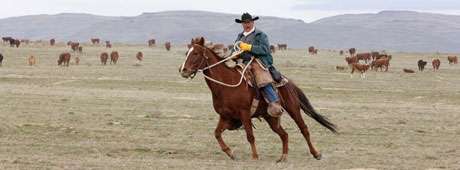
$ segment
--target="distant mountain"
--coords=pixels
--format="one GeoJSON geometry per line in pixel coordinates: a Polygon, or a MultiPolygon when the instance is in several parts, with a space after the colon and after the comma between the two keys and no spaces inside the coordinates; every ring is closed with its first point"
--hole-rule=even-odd
{"type": "MultiPolygon", "coordinates": [[[[419,52],[460,52],[460,16],[406,11],[383,11],[376,14],[348,14],[325,18],[311,23],[306,23],[300,20],[264,16],[256,23],[257,27],[268,33],[271,43],[288,43],[289,47],[304,48],[311,45],[321,48],[343,49],[353,47],[369,50],[383,50],[419,52]]],[[[39,15],[16,17],[0,19],[0,36],[11,36],[20,38],[39,39],[55,38],[59,41],[75,40],[80,41],[88,41],[92,37],[97,37],[115,42],[144,43],[153,36],[158,42],[171,41],[177,44],[186,44],[192,37],[204,36],[213,42],[232,43],[236,36],[241,30],[241,26],[233,22],[239,15],[199,11],[168,11],[166,12],[145,13],[134,17],[110,17],[85,14],[78,14],[66,13],[54,15],[39,15]]]]}

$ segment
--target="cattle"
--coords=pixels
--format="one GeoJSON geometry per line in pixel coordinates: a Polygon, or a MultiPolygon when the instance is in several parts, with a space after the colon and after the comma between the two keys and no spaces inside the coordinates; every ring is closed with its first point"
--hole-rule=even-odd
{"type": "Polygon", "coordinates": [[[437,59],[433,59],[432,62],[433,71],[435,71],[439,70],[439,69],[441,62],[440,60],[436,58],[437,59]]]}
{"type": "Polygon", "coordinates": [[[348,65],[350,65],[354,63],[357,63],[358,62],[358,58],[355,56],[351,57],[346,57],[345,60],[346,61],[348,65]]]}
{"type": "Polygon", "coordinates": [[[308,49],[308,53],[311,55],[317,54],[315,52],[316,50],[314,46],[310,46],[308,49]]]}
{"type": "Polygon", "coordinates": [[[371,52],[371,56],[372,60],[376,60],[377,58],[380,54],[379,52],[371,52]]]}
{"type": "Polygon", "coordinates": [[[50,46],[54,46],[55,44],[55,39],[50,39],[50,46]]]}
{"type": "Polygon", "coordinates": [[[2,37],[3,42],[5,43],[9,43],[11,39],[14,39],[11,37],[2,37]]]}
{"type": "Polygon", "coordinates": [[[342,50],[340,50],[339,53],[339,55],[344,55],[344,51],[342,50]]]}
{"type": "Polygon", "coordinates": [[[3,58],[4,58],[2,54],[0,52],[0,66],[2,66],[3,58]]]}
{"type": "Polygon", "coordinates": [[[106,65],[107,61],[109,56],[107,52],[103,52],[102,54],[101,52],[100,59],[102,65],[106,65]]]}
{"type": "Polygon", "coordinates": [[[90,39],[92,44],[95,45],[100,43],[100,39],[98,38],[92,38],[90,39]]]}
{"type": "Polygon", "coordinates": [[[344,70],[347,68],[343,66],[336,66],[335,68],[337,71],[344,70]]]}
{"type": "Polygon", "coordinates": [[[110,64],[111,64],[114,63],[112,64],[117,64],[118,58],[119,60],[119,53],[116,51],[112,51],[110,55],[110,60],[111,58],[110,64]]]}
{"type": "Polygon", "coordinates": [[[137,62],[140,63],[143,59],[143,53],[142,52],[138,52],[136,55],[137,62]]]}
{"type": "Polygon", "coordinates": [[[80,59],[77,55],[75,58],[75,64],[78,65],[79,65],[80,59]]]}
{"type": "Polygon", "coordinates": [[[63,66],[67,66],[68,68],[71,57],[71,54],[66,52],[67,53],[61,53],[59,56],[58,62],[57,60],[59,66],[61,65],[63,66]]]}
{"type": "Polygon", "coordinates": [[[287,44],[277,44],[278,48],[278,50],[287,50],[287,44]]]}
{"type": "Polygon", "coordinates": [[[20,42],[26,44],[27,46],[30,42],[30,40],[26,39],[21,39],[20,42]]]}
{"type": "Polygon", "coordinates": [[[170,51],[171,47],[171,43],[170,42],[166,42],[165,45],[165,49],[168,51],[170,51]]]}
{"type": "Polygon", "coordinates": [[[404,67],[403,72],[408,73],[415,73],[415,71],[411,69],[407,69],[405,68],[404,67]]]}
{"type": "Polygon", "coordinates": [[[348,50],[350,55],[353,56],[354,56],[356,52],[356,48],[351,48],[348,50]]]}
{"type": "Polygon", "coordinates": [[[270,51],[271,53],[275,53],[276,51],[276,49],[274,45],[270,45],[270,51]]]}
{"type": "Polygon", "coordinates": [[[32,55],[27,58],[27,59],[29,66],[32,66],[36,64],[36,58],[32,55]]]}
{"type": "Polygon", "coordinates": [[[73,51],[75,52],[76,51],[79,49],[79,45],[81,45],[77,42],[71,42],[69,43],[68,43],[73,51]]]}
{"type": "Polygon", "coordinates": [[[458,64],[458,60],[457,56],[448,56],[448,59],[447,57],[449,64],[458,64]]]}
{"type": "Polygon", "coordinates": [[[417,64],[418,66],[419,71],[422,71],[422,73],[424,69],[427,64],[427,62],[422,60],[418,60],[417,64]]]}
{"type": "Polygon", "coordinates": [[[392,56],[390,55],[384,54],[381,54],[377,55],[377,57],[373,60],[377,60],[383,58],[388,58],[392,56]]]}
{"type": "Polygon", "coordinates": [[[353,77],[353,72],[354,74],[355,70],[359,71],[361,74],[361,78],[366,78],[366,74],[365,74],[368,69],[369,69],[369,65],[366,64],[354,63],[350,65],[352,66],[351,67],[352,69],[350,74],[352,74],[349,76],[353,77]]]}
{"type": "Polygon", "coordinates": [[[359,53],[357,54],[356,55],[356,56],[359,62],[359,60],[363,60],[366,64],[367,63],[371,60],[371,53],[359,53]]]}
{"type": "Polygon", "coordinates": [[[377,60],[372,61],[371,65],[371,69],[377,71],[379,67],[381,72],[382,70],[383,72],[383,68],[385,68],[385,72],[387,72],[390,64],[391,56],[389,56],[389,57],[377,59],[377,60]]]}
{"type": "Polygon", "coordinates": [[[19,47],[21,43],[20,40],[16,39],[11,39],[9,40],[10,46],[11,47],[15,47],[16,45],[16,48],[20,48],[19,47]]]}
{"type": "Polygon", "coordinates": [[[155,39],[152,39],[148,40],[148,46],[150,47],[154,47],[156,43],[156,40],[155,39]]]}
{"type": "Polygon", "coordinates": [[[112,45],[110,41],[105,41],[106,45],[106,48],[112,48],[112,45]]]}
{"type": "Polygon", "coordinates": [[[83,47],[81,46],[78,47],[78,52],[81,53],[83,52],[83,47]]]}

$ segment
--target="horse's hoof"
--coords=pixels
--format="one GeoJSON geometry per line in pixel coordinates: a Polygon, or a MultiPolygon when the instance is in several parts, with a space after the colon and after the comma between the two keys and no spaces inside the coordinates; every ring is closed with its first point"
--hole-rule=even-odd
{"type": "Polygon", "coordinates": [[[323,154],[319,153],[313,157],[316,158],[314,159],[321,160],[322,156],[322,155],[323,154]]]}
{"type": "Polygon", "coordinates": [[[279,159],[275,162],[277,163],[287,162],[287,155],[283,154],[280,159],[279,159]]]}

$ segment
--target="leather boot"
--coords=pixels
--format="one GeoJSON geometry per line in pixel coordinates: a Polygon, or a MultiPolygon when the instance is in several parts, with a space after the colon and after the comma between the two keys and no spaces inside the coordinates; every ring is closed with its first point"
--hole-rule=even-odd
{"type": "Polygon", "coordinates": [[[268,104],[268,106],[267,111],[270,116],[275,117],[280,117],[285,111],[284,109],[279,102],[272,102],[268,104]]]}

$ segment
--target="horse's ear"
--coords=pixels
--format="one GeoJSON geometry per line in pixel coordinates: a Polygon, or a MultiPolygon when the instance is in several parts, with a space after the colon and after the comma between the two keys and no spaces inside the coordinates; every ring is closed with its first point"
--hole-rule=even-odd
{"type": "Polygon", "coordinates": [[[202,45],[200,46],[204,46],[205,41],[204,38],[205,37],[200,37],[200,38],[197,44],[202,45]]]}

